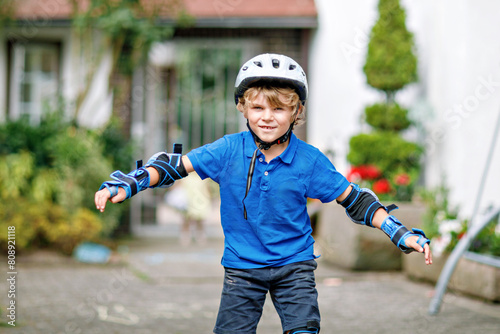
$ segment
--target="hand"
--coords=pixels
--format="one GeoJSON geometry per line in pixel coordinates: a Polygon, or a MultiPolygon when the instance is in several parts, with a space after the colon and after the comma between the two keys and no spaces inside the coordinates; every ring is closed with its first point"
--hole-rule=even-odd
{"type": "Polygon", "coordinates": [[[405,240],[405,243],[408,248],[412,248],[416,251],[422,253],[424,253],[425,263],[428,265],[432,264],[432,255],[429,244],[427,242],[423,247],[418,244],[417,241],[419,237],[420,236],[414,235],[412,235],[405,240]]]}
{"type": "Polygon", "coordinates": [[[106,205],[106,204],[108,200],[112,203],[118,203],[126,199],[126,191],[122,187],[118,187],[118,194],[111,198],[111,196],[110,191],[106,188],[104,188],[100,190],[95,193],[95,203],[97,210],[100,210],[100,212],[104,212],[106,205]]]}

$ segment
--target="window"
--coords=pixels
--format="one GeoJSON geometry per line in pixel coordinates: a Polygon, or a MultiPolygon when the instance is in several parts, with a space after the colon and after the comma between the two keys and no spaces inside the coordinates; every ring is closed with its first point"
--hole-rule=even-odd
{"type": "Polygon", "coordinates": [[[60,46],[56,43],[34,43],[26,44],[17,42],[10,44],[10,72],[9,117],[15,120],[26,114],[32,124],[38,124],[44,110],[55,107],[57,100],[59,88],[59,62],[60,46]]]}
{"type": "Polygon", "coordinates": [[[238,132],[240,128],[241,117],[235,107],[234,98],[234,82],[241,65],[243,50],[239,47],[220,47],[191,45],[176,45],[176,61],[173,67],[165,71],[163,80],[166,85],[166,95],[163,99],[168,105],[167,125],[168,147],[174,142],[184,142],[185,150],[195,148],[218,139],[226,134],[238,132]]]}

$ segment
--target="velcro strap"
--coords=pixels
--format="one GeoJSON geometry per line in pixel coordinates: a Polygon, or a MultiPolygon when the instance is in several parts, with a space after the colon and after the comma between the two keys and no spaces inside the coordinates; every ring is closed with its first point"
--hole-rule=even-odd
{"type": "Polygon", "coordinates": [[[391,204],[386,207],[387,211],[387,213],[389,213],[394,210],[398,209],[398,206],[395,204],[391,204]]]}
{"type": "Polygon", "coordinates": [[[155,168],[159,175],[159,182],[151,188],[161,187],[165,188],[171,186],[174,182],[187,176],[188,175],[182,162],[182,144],[174,144],[174,153],[170,154],[163,152],[159,152],[152,156],[147,162],[146,167],[151,167],[155,168]]]}
{"type": "Polygon", "coordinates": [[[400,224],[400,228],[399,228],[391,239],[391,240],[395,245],[399,247],[400,245],[400,241],[402,240],[406,233],[409,233],[409,231],[405,226],[401,225],[400,224]]]}
{"type": "Polygon", "coordinates": [[[182,177],[178,171],[167,162],[160,160],[154,160],[156,161],[152,162],[150,166],[156,169],[158,172],[161,178],[157,186],[162,186],[167,185],[174,182],[176,180],[178,180],[182,178],[182,177]]]}
{"type": "Polygon", "coordinates": [[[108,186],[115,186],[122,187],[126,192],[126,199],[130,198],[139,192],[145,189],[149,186],[149,175],[148,171],[144,168],[140,168],[133,171],[128,174],[124,174],[124,173],[118,170],[113,172],[110,176],[117,181],[104,182],[101,188],[106,186],[113,196],[112,190],[108,188],[108,186]]]}
{"type": "Polygon", "coordinates": [[[124,187],[127,193],[127,198],[128,198],[137,194],[138,190],[138,185],[136,179],[130,176],[125,174],[121,171],[117,170],[110,175],[112,178],[118,181],[125,183],[128,187],[124,187]]]}

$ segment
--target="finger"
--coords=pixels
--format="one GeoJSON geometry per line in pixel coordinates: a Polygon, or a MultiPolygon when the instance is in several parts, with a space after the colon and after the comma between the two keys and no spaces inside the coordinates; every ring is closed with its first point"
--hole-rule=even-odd
{"type": "Polygon", "coordinates": [[[429,244],[425,244],[424,247],[425,261],[427,265],[433,264],[432,263],[432,252],[431,252],[429,244]]]}
{"type": "Polygon", "coordinates": [[[106,205],[107,200],[109,199],[110,195],[109,191],[107,189],[103,189],[95,193],[95,200],[96,208],[102,212],[104,212],[106,205]]]}

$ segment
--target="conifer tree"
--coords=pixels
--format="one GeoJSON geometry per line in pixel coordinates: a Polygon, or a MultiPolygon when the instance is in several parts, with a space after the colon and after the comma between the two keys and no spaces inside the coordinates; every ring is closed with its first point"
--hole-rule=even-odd
{"type": "Polygon", "coordinates": [[[417,59],[414,52],[413,34],[407,30],[405,22],[406,20],[406,15],[398,0],[380,0],[378,5],[379,15],[379,19],[373,27],[371,32],[366,61],[364,68],[368,84],[377,89],[384,91],[387,95],[387,102],[390,103],[394,102],[394,93],[406,85],[417,80],[417,59]]]}
{"type": "Polygon", "coordinates": [[[420,169],[420,157],[423,152],[421,145],[407,141],[401,137],[401,132],[408,128],[412,123],[408,118],[408,110],[398,105],[395,99],[396,92],[405,86],[417,80],[417,59],[414,53],[413,34],[407,30],[405,22],[406,16],[398,0],[379,0],[378,8],[379,12],[379,17],[372,29],[370,37],[365,65],[363,69],[369,85],[385,93],[385,100],[365,108],[364,119],[372,128],[371,133],[363,133],[352,137],[349,144],[350,148],[347,159],[354,166],[374,166],[381,170],[382,181],[392,186],[385,187],[388,195],[393,195],[399,200],[411,200],[414,185],[419,175],[420,169]]]}

